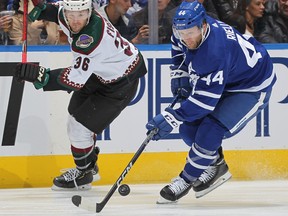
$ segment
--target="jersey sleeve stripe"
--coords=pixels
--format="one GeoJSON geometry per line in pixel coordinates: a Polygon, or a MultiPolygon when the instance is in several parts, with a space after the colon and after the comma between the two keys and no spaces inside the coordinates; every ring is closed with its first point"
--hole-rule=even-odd
{"type": "Polygon", "coordinates": [[[211,98],[215,98],[218,99],[222,96],[220,94],[216,94],[205,91],[197,91],[197,89],[194,93],[199,95],[206,96],[211,98]]]}
{"type": "Polygon", "coordinates": [[[201,102],[190,96],[188,99],[190,101],[198,106],[207,110],[213,111],[215,107],[214,106],[210,106],[201,102]]]}

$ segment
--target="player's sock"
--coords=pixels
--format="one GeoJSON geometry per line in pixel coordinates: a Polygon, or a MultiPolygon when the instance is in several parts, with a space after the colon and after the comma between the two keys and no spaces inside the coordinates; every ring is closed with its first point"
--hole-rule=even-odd
{"type": "MultiPolygon", "coordinates": [[[[99,180],[100,180],[101,176],[100,178],[99,172],[99,168],[97,164],[97,162],[95,162],[95,165],[93,169],[92,170],[93,178],[93,182],[95,182],[99,180]]],[[[97,156],[97,159],[100,152],[100,148],[97,146],[95,146],[94,150],[97,156]]]]}

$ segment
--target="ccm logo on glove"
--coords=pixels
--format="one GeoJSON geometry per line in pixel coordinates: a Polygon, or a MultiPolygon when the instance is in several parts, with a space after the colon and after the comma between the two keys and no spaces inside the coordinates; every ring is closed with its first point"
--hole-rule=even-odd
{"type": "Polygon", "coordinates": [[[162,114],[165,119],[169,125],[173,128],[175,128],[179,127],[180,124],[184,122],[179,121],[170,113],[166,111],[165,110],[162,114]]]}
{"type": "Polygon", "coordinates": [[[42,78],[44,75],[46,71],[46,68],[40,66],[39,69],[39,71],[37,79],[40,83],[41,82],[43,81],[42,78]]]}

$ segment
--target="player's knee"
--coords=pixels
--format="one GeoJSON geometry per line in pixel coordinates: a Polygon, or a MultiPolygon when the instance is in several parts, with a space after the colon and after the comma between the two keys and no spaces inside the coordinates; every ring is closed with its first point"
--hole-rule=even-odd
{"type": "Polygon", "coordinates": [[[77,148],[87,148],[92,146],[93,145],[94,145],[93,137],[94,133],[92,132],[77,121],[76,120],[73,116],[69,115],[68,117],[67,128],[67,133],[70,140],[71,144],[72,145],[77,148]]]}
{"type": "Polygon", "coordinates": [[[193,143],[195,140],[188,135],[186,134],[181,134],[180,132],[181,138],[184,142],[184,143],[190,147],[191,147],[193,143]]]}
{"type": "Polygon", "coordinates": [[[204,118],[200,125],[198,129],[195,137],[195,141],[199,147],[210,151],[214,151],[218,149],[221,146],[224,134],[227,132],[227,128],[224,126],[217,120],[212,117],[207,116],[209,117],[204,118]]]}
{"type": "Polygon", "coordinates": [[[185,142],[186,146],[187,144],[190,148],[192,145],[195,141],[195,134],[197,130],[197,126],[193,124],[185,123],[184,123],[180,125],[179,130],[179,132],[181,139],[185,142]]]}

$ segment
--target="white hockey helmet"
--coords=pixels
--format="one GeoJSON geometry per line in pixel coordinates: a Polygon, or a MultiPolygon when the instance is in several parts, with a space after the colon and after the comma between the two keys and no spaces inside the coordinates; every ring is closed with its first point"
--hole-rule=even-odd
{"type": "Polygon", "coordinates": [[[91,10],[92,12],[92,0],[63,0],[63,6],[65,10],[74,11],[79,11],[88,9],[90,13],[91,10]]]}
{"type": "MultiPolygon", "coordinates": [[[[88,26],[93,9],[92,0],[64,0],[62,1],[62,5],[65,13],[65,11],[77,11],[88,10],[88,17],[86,26],[87,24],[88,26]]],[[[69,27],[69,22],[68,22],[65,14],[64,12],[64,17],[65,21],[69,27]]],[[[69,30],[73,33],[74,33],[71,29],[69,30]]]]}

